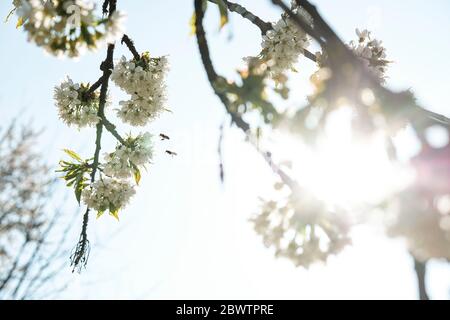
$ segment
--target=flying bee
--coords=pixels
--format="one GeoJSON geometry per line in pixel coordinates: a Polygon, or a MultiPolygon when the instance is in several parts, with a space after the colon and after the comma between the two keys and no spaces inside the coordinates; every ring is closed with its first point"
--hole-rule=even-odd
{"type": "Polygon", "coordinates": [[[170,137],[162,133],[160,133],[159,136],[161,139],[162,140],[170,140],[170,137]]]}
{"type": "Polygon", "coordinates": [[[177,154],[178,153],[168,150],[165,151],[165,152],[170,155],[172,156],[176,156],[177,154]]]}

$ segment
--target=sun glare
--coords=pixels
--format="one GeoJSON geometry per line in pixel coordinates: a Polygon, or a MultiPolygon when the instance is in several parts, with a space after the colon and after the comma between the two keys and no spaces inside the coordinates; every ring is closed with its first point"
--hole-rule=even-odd
{"type": "Polygon", "coordinates": [[[300,185],[311,192],[319,199],[331,205],[336,205],[345,209],[353,209],[367,205],[378,203],[406,184],[409,178],[409,173],[396,167],[389,159],[384,144],[384,137],[376,136],[366,139],[356,140],[352,135],[351,124],[352,112],[350,108],[341,108],[329,117],[325,130],[325,137],[319,141],[317,147],[313,149],[301,144],[297,138],[283,136],[283,145],[274,146],[283,155],[282,160],[289,160],[292,172],[300,185]]]}

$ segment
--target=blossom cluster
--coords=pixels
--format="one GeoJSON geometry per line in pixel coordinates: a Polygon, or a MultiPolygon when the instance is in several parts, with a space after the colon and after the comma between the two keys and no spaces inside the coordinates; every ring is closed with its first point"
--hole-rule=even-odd
{"type": "Polygon", "coordinates": [[[119,209],[127,205],[130,199],[135,193],[134,187],[126,181],[105,177],[95,182],[89,187],[84,189],[82,193],[82,198],[88,207],[98,211],[98,216],[102,214],[106,211],[108,211],[117,218],[117,216],[119,209]]]}
{"type": "MultiPolygon", "coordinates": [[[[358,38],[357,42],[353,40],[349,42],[348,46],[356,56],[360,58],[360,59],[371,73],[377,78],[380,83],[385,83],[386,79],[386,74],[387,68],[391,61],[386,60],[386,49],[382,46],[382,42],[371,37],[371,32],[365,29],[361,31],[357,28],[355,31],[358,38]]],[[[328,57],[326,52],[318,52],[315,54],[317,66],[320,68],[311,77],[312,83],[319,87],[323,81],[329,79],[331,74],[329,69],[326,66],[328,57]]]]}
{"type": "MultiPolygon", "coordinates": [[[[117,217],[117,211],[128,203],[129,198],[134,194],[134,189],[128,178],[133,177],[138,185],[141,176],[140,169],[150,162],[153,156],[152,137],[150,133],[144,133],[134,137],[130,136],[119,143],[114,152],[105,154],[103,163],[98,164],[101,171],[101,180],[89,185],[84,183],[84,171],[73,166],[67,178],[80,177],[74,182],[76,193],[81,191],[83,202],[89,207],[97,210],[100,214],[107,210],[113,215],[117,217]]],[[[164,79],[168,66],[167,57],[151,58],[146,52],[141,58],[128,61],[124,58],[119,61],[113,70],[111,78],[117,85],[131,96],[131,100],[119,102],[122,107],[118,111],[118,116],[126,123],[136,126],[140,126],[146,124],[164,110],[165,94],[165,87],[164,79]]],[[[99,95],[95,90],[91,92],[89,85],[75,83],[68,78],[55,88],[55,102],[58,109],[60,118],[69,125],[74,125],[80,128],[97,124],[101,119],[99,112],[99,95]]],[[[81,159],[71,151],[71,156],[80,163],[81,159]]],[[[82,161],[80,168],[88,169],[82,161]]]]}
{"type": "Polygon", "coordinates": [[[140,179],[140,170],[139,168],[150,162],[153,156],[153,152],[152,137],[150,133],[139,134],[137,137],[128,137],[123,144],[121,143],[117,145],[115,151],[104,155],[104,163],[101,167],[104,175],[99,181],[93,183],[82,191],[82,200],[88,207],[98,211],[98,216],[109,210],[110,214],[118,218],[118,211],[126,206],[130,199],[135,193],[134,187],[129,179],[133,175],[137,184],[140,179]]]}
{"type": "Polygon", "coordinates": [[[124,18],[124,14],[119,11],[114,12],[107,20],[96,16],[94,2],[87,0],[13,0],[14,9],[19,19],[18,26],[22,26],[28,35],[28,40],[43,48],[51,54],[56,56],[67,55],[70,57],[77,57],[87,49],[91,50],[97,48],[101,42],[113,42],[124,34],[122,25],[124,18]]]}
{"type": "Polygon", "coordinates": [[[128,138],[125,145],[119,144],[114,152],[105,154],[105,160],[104,173],[109,176],[119,178],[127,178],[135,174],[138,167],[150,162],[153,156],[153,152],[152,137],[150,133],[139,134],[136,138],[128,138]]]}
{"type": "Polygon", "coordinates": [[[138,59],[127,60],[124,56],[120,59],[114,69],[111,78],[114,83],[123,90],[130,95],[130,99],[119,103],[121,107],[118,111],[117,115],[123,122],[128,123],[134,126],[142,126],[159,116],[161,112],[165,110],[164,106],[166,101],[166,89],[165,78],[168,68],[168,61],[166,57],[150,58],[149,53],[145,53],[138,59]]]}
{"type": "Polygon", "coordinates": [[[82,84],[74,83],[68,76],[60,85],[55,87],[54,97],[60,118],[68,125],[73,125],[79,128],[96,125],[100,119],[97,114],[99,105],[99,96],[97,92],[89,93],[89,86],[82,84]]]}
{"type": "Polygon", "coordinates": [[[305,192],[301,194],[301,199],[297,199],[292,195],[288,197],[286,201],[264,201],[261,212],[251,219],[255,230],[263,238],[264,246],[275,249],[275,256],[288,258],[297,266],[302,266],[307,268],[312,264],[318,262],[325,262],[330,255],[339,253],[344,247],[350,243],[350,239],[347,235],[348,227],[342,215],[334,215],[327,211],[323,203],[311,195],[305,192]]]}
{"type": "Polygon", "coordinates": [[[381,83],[385,83],[387,65],[390,63],[386,59],[386,49],[382,46],[382,42],[376,39],[371,37],[371,32],[365,29],[363,30],[356,29],[357,41],[350,41],[349,46],[356,56],[360,58],[364,62],[367,67],[381,83]]]}
{"type": "MultiPolygon", "coordinates": [[[[130,178],[133,177],[137,185],[141,177],[140,169],[152,160],[153,152],[152,135],[147,132],[121,139],[113,152],[104,154],[104,161],[97,164],[100,171],[100,181],[88,184],[84,175],[90,172],[90,165],[69,149],[65,151],[79,163],[77,164],[66,163],[66,169],[60,172],[66,172],[65,180],[72,182],[78,199],[82,199],[87,206],[96,210],[101,214],[108,210],[113,215],[117,217],[117,212],[127,204],[134,191],[130,178]]],[[[165,86],[164,79],[168,64],[166,57],[156,58],[150,58],[147,54],[143,54],[141,58],[127,61],[124,57],[117,63],[112,73],[112,80],[122,89],[132,96],[131,101],[121,102],[122,108],[118,110],[118,116],[126,123],[136,126],[140,126],[146,124],[157,116],[164,109],[165,95],[165,86]]],[[[58,109],[60,118],[66,123],[80,128],[94,125],[103,120],[103,115],[99,113],[99,95],[95,90],[91,90],[89,85],[75,83],[68,78],[55,88],[55,102],[58,109]]]]}
{"type": "Polygon", "coordinates": [[[263,36],[263,40],[261,45],[263,49],[260,54],[261,59],[267,63],[267,66],[273,76],[278,76],[288,70],[294,70],[299,57],[309,45],[310,41],[306,33],[291,19],[283,15],[282,18],[277,22],[273,24],[273,29],[270,30],[263,36]]]}

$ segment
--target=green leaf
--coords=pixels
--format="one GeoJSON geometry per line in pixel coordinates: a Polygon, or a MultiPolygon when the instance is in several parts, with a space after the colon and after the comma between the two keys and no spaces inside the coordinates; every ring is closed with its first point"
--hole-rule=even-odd
{"type": "Polygon", "coordinates": [[[83,162],[82,158],[76,153],[74,151],[67,149],[63,149],[64,152],[74,159],[80,162],[83,162]]]}
{"type": "Polygon", "coordinates": [[[75,181],[75,185],[74,187],[75,191],[75,195],[78,202],[80,205],[82,191],[83,191],[86,186],[85,181],[86,180],[82,171],[77,177],[75,181]]]}
{"type": "Polygon", "coordinates": [[[135,168],[134,172],[134,176],[136,184],[139,185],[139,183],[141,179],[141,174],[139,169],[137,168],[135,168]]]}
{"type": "Polygon", "coordinates": [[[130,164],[133,170],[134,174],[134,178],[137,185],[139,185],[139,183],[141,179],[141,174],[139,169],[134,163],[130,161],[130,164]]]}
{"type": "Polygon", "coordinates": [[[80,204],[81,198],[82,189],[81,188],[77,188],[76,186],[75,191],[75,193],[76,199],[78,203],[79,204],[80,204]]]}
{"type": "Polygon", "coordinates": [[[99,218],[104,214],[104,211],[98,211],[97,214],[96,218],[98,219],[99,218]]]}
{"type": "Polygon", "coordinates": [[[69,181],[77,178],[78,174],[78,173],[73,170],[69,171],[64,177],[64,179],[67,181],[69,181]]]}
{"type": "Polygon", "coordinates": [[[195,12],[194,12],[191,17],[189,21],[189,25],[190,29],[189,35],[191,36],[195,35],[196,31],[196,16],[195,12]]]}
{"type": "Polygon", "coordinates": [[[110,215],[111,215],[119,221],[119,215],[118,217],[119,209],[115,209],[111,211],[111,207],[110,210],[110,215]]]}
{"type": "Polygon", "coordinates": [[[25,22],[25,20],[21,17],[19,17],[16,25],[16,29],[20,28],[25,22]]]}
{"type": "MultiPolygon", "coordinates": [[[[189,35],[194,36],[196,32],[196,16],[195,12],[194,12],[191,17],[189,21],[190,31],[189,35]]],[[[205,13],[207,6],[207,0],[203,0],[202,5],[203,10],[205,13]]]]}

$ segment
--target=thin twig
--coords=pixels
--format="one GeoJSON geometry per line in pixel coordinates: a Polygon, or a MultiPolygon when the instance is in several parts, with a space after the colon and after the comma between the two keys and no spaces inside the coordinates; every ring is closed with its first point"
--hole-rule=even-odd
{"type": "Polygon", "coordinates": [[[90,86],[88,91],[85,93],[90,94],[94,92],[100,87],[103,82],[104,78],[103,74],[97,81],[90,86]]]}
{"type": "Polygon", "coordinates": [[[296,22],[298,26],[315,39],[320,45],[324,46],[326,44],[325,43],[321,37],[320,33],[316,31],[316,22],[314,19],[314,27],[310,26],[307,22],[298,15],[291,10],[282,0],[272,0],[273,3],[283,9],[284,12],[292,19],[296,22]]]}
{"type": "Polygon", "coordinates": [[[224,128],[224,124],[222,123],[219,128],[219,133],[218,146],[217,153],[218,151],[219,163],[219,172],[220,180],[223,185],[224,181],[224,165],[223,152],[222,147],[223,149],[224,128]]]}
{"type": "MultiPolygon", "coordinates": [[[[272,23],[265,21],[242,6],[242,5],[225,0],[223,0],[229,10],[238,14],[249,21],[260,29],[263,36],[269,31],[273,29],[272,23]]],[[[314,62],[318,61],[317,60],[316,55],[306,49],[303,50],[303,55],[307,58],[314,62]]],[[[211,2],[217,4],[217,0],[208,0],[211,2]]]]}
{"type": "Polygon", "coordinates": [[[126,43],[125,44],[132,54],[135,60],[139,60],[140,58],[140,56],[135,46],[133,41],[130,39],[128,35],[124,34],[121,40],[121,41],[122,44],[126,43]]]}
{"type": "Polygon", "coordinates": [[[0,293],[4,289],[9,282],[11,278],[12,278],[21,258],[25,251],[26,246],[29,244],[30,240],[28,235],[27,235],[19,250],[14,262],[12,265],[5,278],[1,279],[0,284],[0,293]]]}
{"type": "Polygon", "coordinates": [[[62,232],[61,238],[56,242],[57,244],[52,253],[45,257],[45,263],[41,265],[36,271],[33,277],[28,282],[27,286],[24,290],[22,295],[22,299],[30,299],[34,296],[34,292],[38,290],[45,281],[43,275],[44,272],[49,269],[50,264],[52,264],[58,257],[66,256],[65,251],[67,250],[62,250],[64,245],[67,243],[67,237],[69,236],[70,232],[73,227],[77,217],[76,215],[73,215],[69,222],[62,232]]]}
{"type": "MultiPolygon", "coordinates": [[[[268,31],[272,29],[272,27],[271,23],[265,21],[251,12],[249,11],[244,7],[242,5],[225,0],[222,0],[226,5],[228,9],[232,12],[238,13],[240,15],[244,18],[248,20],[255,25],[260,29],[262,34],[265,35],[268,31]]],[[[217,4],[217,0],[208,0],[211,2],[217,4]]]]}
{"type": "Polygon", "coordinates": [[[103,126],[104,126],[106,130],[110,132],[122,145],[126,145],[126,143],[125,141],[117,131],[116,128],[117,127],[103,116],[102,119],[103,126]]]}
{"type": "Polygon", "coordinates": [[[62,213],[59,209],[54,215],[50,221],[47,227],[42,234],[40,238],[37,242],[32,254],[22,269],[20,278],[15,287],[10,297],[14,300],[16,297],[30,269],[38,255],[41,250],[45,240],[62,213]]]}

